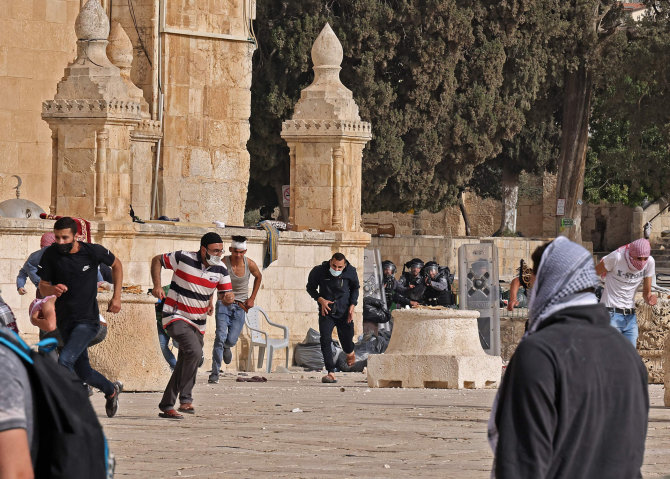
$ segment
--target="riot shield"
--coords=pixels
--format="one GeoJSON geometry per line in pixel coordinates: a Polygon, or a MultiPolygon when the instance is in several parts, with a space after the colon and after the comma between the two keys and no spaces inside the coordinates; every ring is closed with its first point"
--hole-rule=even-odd
{"type": "Polygon", "coordinates": [[[385,308],[389,308],[386,302],[386,296],[384,291],[382,275],[381,257],[380,250],[376,248],[366,248],[364,251],[363,296],[369,296],[381,300],[385,308]]]}
{"type": "Polygon", "coordinates": [[[460,246],[458,251],[459,263],[459,301],[460,309],[475,310],[479,311],[478,326],[480,342],[484,350],[491,355],[500,356],[500,350],[499,290],[497,251],[496,246],[490,243],[468,244],[460,246]]]}

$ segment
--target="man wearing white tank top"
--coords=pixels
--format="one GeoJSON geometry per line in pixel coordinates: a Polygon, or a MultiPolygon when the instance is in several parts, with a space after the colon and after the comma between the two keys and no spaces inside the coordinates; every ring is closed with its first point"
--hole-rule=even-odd
{"type": "Polygon", "coordinates": [[[218,300],[216,306],[216,330],[212,356],[212,369],[208,381],[210,383],[218,383],[222,359],[225,364],[230,364],[232,357],[231,349],[237,342],[245,321],[245,314],[248,309],[254,306],[256,296],[261,284],[262,275],[256,263],[245,255],[247,251],[247,238],[243,236],[232,236],[232,241],[229,250],[231,254],[224,257],[223,261],[230,275],[235,300],[231,305],[226,305],[218,300]],[[254,277],[252,292],[249,295],[249,283],[250,276],[254,277]]]}

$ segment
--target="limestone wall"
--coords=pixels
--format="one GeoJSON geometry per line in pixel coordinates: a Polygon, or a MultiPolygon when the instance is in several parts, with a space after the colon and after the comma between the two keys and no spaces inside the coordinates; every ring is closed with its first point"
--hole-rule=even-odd
{"type": "Polygon", "coordinates": [[[22,198],[33,200],[47,212],[50,200],[51,153],[51,133],[46,123],[41,120],[42,100],[53,98],[64,68],[74,57],[76,46],[74,23],[80,7],[80,0],[59,0],[37,1],[14,0],[0,2],[0,201],[15,197],[16,180],[9,175],[18,174],[24,180],[21,190],[22,198]]]}
{"type": "MultiPolygon", "coordinates": [[[[160,184],[160,214],[196,221],[224,220],[228,224],[242,224],[248,179],[249,158],[245,145],[249,137],[251,58],[255,46],[249,39],[249,22],[255,15],[255,0],[221,0],[214,2],[166,2],[166,19],[161,52],[163,85],[165,96],[165,135],[160,184]],[[209,33],[220,38],[208,38],[209,33]]],[[[15,179],[9,175],[18,174],[23,178],[22,197],[34,201],[48,212],[51,186],[51,132],[41,117],[42,101],[53,98],[64,68],[74,57],[76,46],[74,25],[82,0],[1,1],[0,18],[0,201],[14,197],[15,179]]],[[[131,79],[142,89],[153,119],[158,117],[158,0],[133,0],[137,28],[131,18],[127,2],[112,2],[111,20],[120,22],[135,47],[131,79]]],[[[138,214],[146,218],[150,207],[147,195],[137,199],[138,214]]],[[[102,0],[102,4],[109,15],[111,2],[102,0]]]]}
{"type": "Polygon", "coordinates": [[[592,242],[594,251],[611,251],[637,238],[641,237],[641,231],[636,235],[633,228],[633,208],[620,205],[614,205],[602,202],[598,205],[587,204],[582,207],[582,236],[584,240],[592,242]]]}
{"type": "MultiPolygon", "coordinates": [[[[205,221],[222,220],[229,224],[242,225],[249,173],[249,155],[245,147],[250,135],[249,122],[251,98],[251,58],[255,47],[249,42],[224,40],[177,34],[165,34],[163,52],[166,61],[164,74],[165,114],[161,211],[169,217],[177,216],[189,221],[205,221]]],[[[242,15],[244,2],[227,0],[218,2],[168,2],[166,24],[171,28],[190,31],[246,36],[242,15]]]]}
{"type": "MultiPolygon", "coordinates": [[[[609,204],[604,202],[597,205],[585,204],[582,209],[582,241],[593,243],[593,251],[610,251],[639,237],[642,225],[667,203],[653,204],[645,211],[639,213],[640,220],[634,219],[634,209],[620,204],[609,204]]],[[[538,237],[552,237],[556,235],[556,200],[555,191],[556,177],[552,175],[535,176],[522,174],[520,180],[520,193],[517,210],[517,230],[527,238],[538,237]]],[[[430,235],[465,236],[465,226],[459,206],[450,206],[437,213],[422,211],[414,213],[401,213],[383,212],[367,213],[363,215],[363,226],[366,231],[376,233],[378,224],[394,224],[396,235],[430,235]]],[[[471,193],[465,193],[464,202],[469,219],[472,236],[488,236],[499,230],[501,218],[501,203],[497,200],[481,198],[471,193]]],[[[670,213],[666,213],[655,220],[652,239],[665,229],[670,229],[670,213]]]]}
{"type": "MultiPolygon", "coordinates": [[[[277,261],[263,271],[263,281],[255,304],[267,311],[272,321],[289,326],[292,346],[303,340],[309,327],[318,328],[316,304],[305,291],[307,277],[313,266],[329,259],[335,251],[342,251],[357,269],[362,282],[363,249],[369,240],[369,235],[362,233],[312,232],[283,232],[280,237],[277,261]]],[[[234,228],[219,229],[202,226],[175,226],[157,223],[146,224],[128,223],[94,223],[92,225],[93,240],[109,248],[123,262],[124,283],[139,284],[145,291],[151,287],[150,260],[154,255],[179,249],[199,250],[199,239],[206,231],[217,231],[228,242],[235,233],[248,236],[248,255],[261,266],[265,251],[266,235],[264,231],[234,228]]],[[[16,291],[15,278],[29,253],[39,248],[39,238],[45,232],[52,230],[53,221],[0,218],[0,286],[3,296],[15,313],[21,332],[37,334],[37,329],[30,324],[27,311],[35,293],[32,284],[27,284],[28,294],[20,297],[16,291]]],[[[246,367],[246,331],[234,351],[236,367],[246,367]]],[[[205,356],[209,361],[214,335],[214,321],[211,317],[205,341],[205,356]]],[[[356,310],[356,333],[362,330],[362,300],[356,310]]],[[[163,284],[169,284],[171,272],[163,269],[163,284]]],[[[277,360],[284,358],[280,353],[277,360]]]]}
{"type": "Polygon", "coordinates": [[[506,310],[500,309],[500,326],[501,356],[504,362],[508,362],[512,356],[525,331],[525,324],[527,320],[527,310],[516,309],[510,316],[506,310]]]}
{"type": "Polygon", "coordinates": [[[640,296],[636,301],[636,308],[639,332],[637,347],[649,373],[649,382],[655,384],[664,382],[664,368],[668,367],[666,360],[663,356],[664,345],[666,338],[670,337],[668,333],[670,329],[670,299],[659,299],[657,305],[652,307],[646,304],[640,296]]]}

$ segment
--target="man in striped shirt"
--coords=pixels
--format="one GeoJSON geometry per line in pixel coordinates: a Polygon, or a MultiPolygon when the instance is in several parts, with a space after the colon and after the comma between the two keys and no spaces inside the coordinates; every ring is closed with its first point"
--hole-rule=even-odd
{"type": "Polygon", "coordinates": [[[163,310],[163,325],[168,333],[179,345],[178,359],[159,406],[161,417],[172,419],[183,419],[182,415],[175,411],[174,406],[178,396],[180,401],[178,411],[193,414],[195,410],[192,404],[192,390],[195,383],[197,369],[202,355],[207,316],[213,313],[213,295],[216,290],[223,304],[232,304],[234,298],[230,277],[221,259],[223,251],[223,242],[218,234],[211,232],[205,234],[201,239],[200,250],[196,252],[180,251],[155,256],[151,263],[151,274],[154,287],[151,293],[158,299],[165,299],[163,310]],[[174,271],[167,298],[161,284],[161,267],[174,271]]]}

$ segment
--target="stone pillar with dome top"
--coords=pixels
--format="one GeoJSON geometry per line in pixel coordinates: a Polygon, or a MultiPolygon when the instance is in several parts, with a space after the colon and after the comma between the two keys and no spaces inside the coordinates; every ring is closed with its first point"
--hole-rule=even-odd
{"type": "Polygon", "coordinates": [[[362,152],[366,144],[371,138],[371,125],[361,120],[352,92],[341,83],[339,76],[343,54],[342,46],[329,24],[326,24],[314,43],[311,51],[315,81],[301,92],[301,97],[295,106],[293,118],[283,123],[281,135],[290,148],[290,222],[296,225],[298,229],[310,229],[355,232],[361,231],[362,152]]]}
{"type": "MultiPolygon", "coordinates": [[[[77,58],[67,66],[54,99],[43,102],[42,117],[52,130],[52,175],[50,213],[108,221],[127,219],[131,197],[133,166],[131,155],[131,131],[145,129],[155,137],[156,125],[150,125],[148,106],[139,88],[134,85],[124,73],[132,60],[132,45],[123,31],[116,27],[111,44],[108,40],[110,30],[108,17],[98,0],[89,0],[80,12],[75,24],[77,39],[77,58]]],[[[146,176],[149,172],[134,172],[146,176]]]]}

